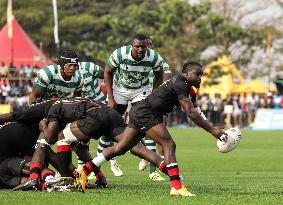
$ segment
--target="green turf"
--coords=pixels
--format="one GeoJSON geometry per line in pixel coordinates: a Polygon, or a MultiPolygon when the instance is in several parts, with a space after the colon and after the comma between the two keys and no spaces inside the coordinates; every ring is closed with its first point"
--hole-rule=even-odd
{"type": "MultiPolygon", "coordinates": [[[[114,204],[118,205],[135,204],[158,204],[162,205],[169,204],[257,204],[283,204],[283,133],[279,131],[242,131],[243,135],[242,141],[239,147],[231,153],[223,154],[219,153],[216,148],[216,143],[212,136],[199,129],[170,129],[177,145],[177,156],[181,171],[185,179],[185,184],[193,193],[197,194],[197,198],[183,198],[181,197],[173,198],[168,195],[170,190],[168,181],[162,182],[153,182],[148,179],[148,169],[145,171],[137,171],[139,159],[127,153],[124,157],[117,158],[124,172],[124,177],[114,177],[110,171],[109,164],[104,165],[103,170],[108,177],[109,189],[104,189],[88,190],[86,194],[80,193],[44,193],[28,191],[24,192],[0,191],[0,204],[5,204],[9,205],[18,204],[44,204],[57,205],[78,204],[82,205],[99,204],[114,204]]],[[[92,143],[93,155],[96,149],[96,143],[92,143]]]]}

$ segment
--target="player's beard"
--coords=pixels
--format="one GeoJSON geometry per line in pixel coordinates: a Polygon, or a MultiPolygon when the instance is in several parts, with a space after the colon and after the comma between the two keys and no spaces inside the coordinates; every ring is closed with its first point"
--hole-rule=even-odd
{"type": "Polygon", "coordinates": [[[137,56],[138,60],[142,60],[144,58],[145,54],[146,53],[137,53],[137,56]]]}

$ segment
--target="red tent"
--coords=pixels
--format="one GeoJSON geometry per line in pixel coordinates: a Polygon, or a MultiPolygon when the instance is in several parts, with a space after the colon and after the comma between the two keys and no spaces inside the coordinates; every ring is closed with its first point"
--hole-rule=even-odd
{"type": "Polygon", "coordinates": [[[0,32],[0,66],[4,62],[7,67],[13,62],[14,67],[21,67],[21,65],[27,65],[41,67],[46,67],[46,65],[52,64],[52,61],[45,56],[40,50],[31,40],[19,24],[14,18],[12,21],[12,28],[13,34],[12,39],[8,37],[8,24],[5,25],[0,32]]]}

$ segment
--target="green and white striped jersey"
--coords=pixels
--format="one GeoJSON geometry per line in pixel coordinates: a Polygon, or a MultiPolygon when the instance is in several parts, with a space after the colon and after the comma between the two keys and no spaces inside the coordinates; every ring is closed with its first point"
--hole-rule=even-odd
{"type": "Polygon", "coordinates": [[[154,50],[147,48],[145,56],[142,60],[138,62],[133,59],[131,54],[132,46],[128,45],[129,46],[124,46],[115,50],[112,54],[108,60],[108,63],[112,68],[114,72],[113,83],[113,87],[123,88],[130,89],[138,89],[144,86],[149,85],[149,74],[151,70],[158,71],[162,70],[163,58],[154,50]]]}
{"type": "Polygon", "coordinates": [[[40,69],[34,81],[33,86],[34,87],[40,90],[45,90],[45,95],[41,98],[45,100],[52,98],[57,98],[55,97],[62,98],[69,97],[73,92],[74,91],[81,89],[82,85],[82,77],[80,72],[76,71],[74,76],[72,77],[70,81],[67,81],[62,78],[60,71],[60,66],[55,64],[56,65],[50,65],[43,69],[40,69]]]}
{"type": "Polygon", "coordinates": [[[104,70],[104,69],[97,65],[91,62],[80,62],[80,71],[82,75],[83,79],[82,97],[84,98],[88,98],[99,101],[100,102],[105,103],[106,97],[102,91],[99,85],[98,76],[105,71],[104,70]]]}

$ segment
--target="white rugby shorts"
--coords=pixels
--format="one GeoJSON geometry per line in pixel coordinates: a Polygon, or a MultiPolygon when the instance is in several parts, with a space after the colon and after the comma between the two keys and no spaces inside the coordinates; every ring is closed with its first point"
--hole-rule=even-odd
{"type": "Polygon", "coordinates": [[[152,87],[149,85],[143,87],[142,88],[136,89],[115,88],[114,86],[113,91],[113,95],[115,100],[117,104],[121,104],[126,105],[129,103],[127,102],[133,103],[138,102],[146,98],[152,91],[152,87]]]}

